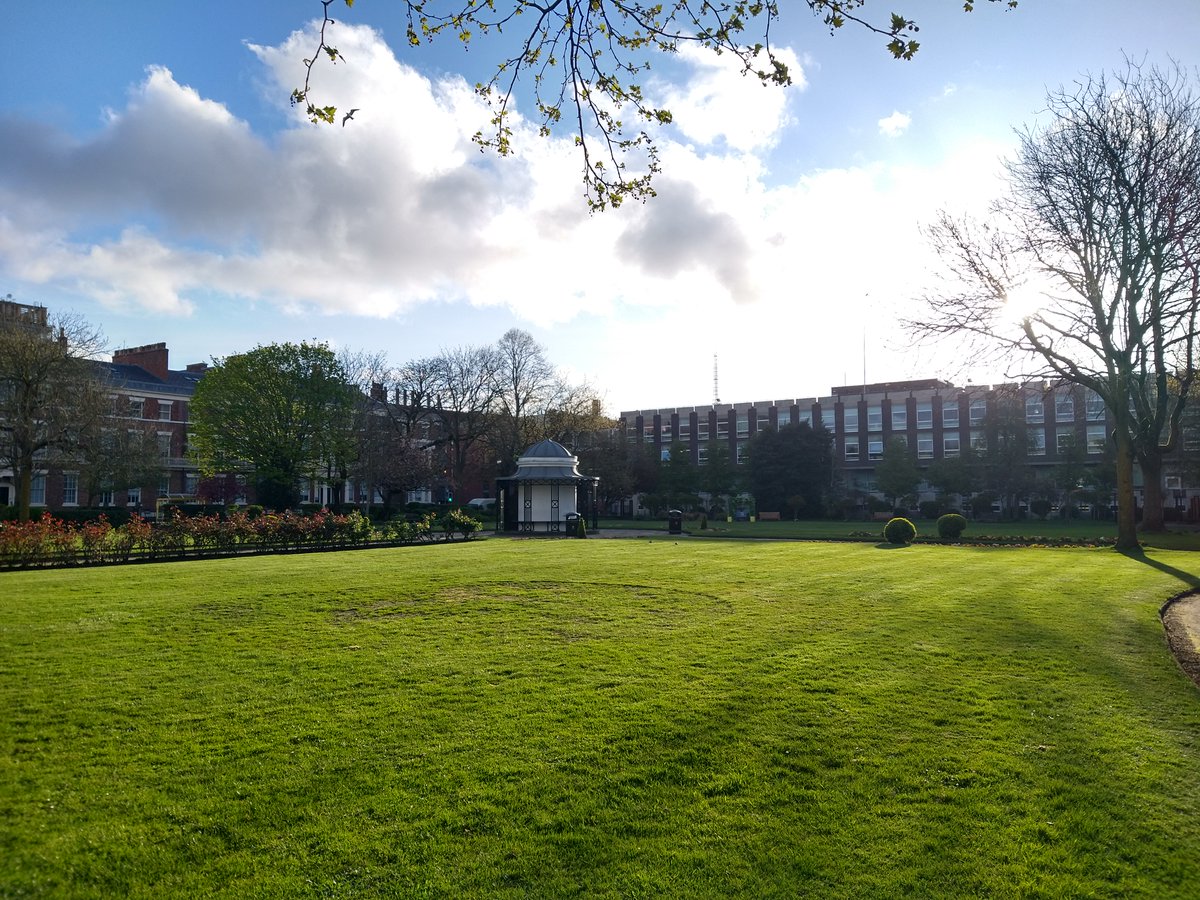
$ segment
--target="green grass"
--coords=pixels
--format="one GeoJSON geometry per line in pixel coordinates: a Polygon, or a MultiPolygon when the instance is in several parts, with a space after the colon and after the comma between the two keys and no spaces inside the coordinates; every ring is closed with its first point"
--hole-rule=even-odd
{"type": "Polygon", "coordinates": [[[131,897],[873,897],[1002,896],[1195,897],[1200,883],[1200,695],[1167,653],[1156,609],[1167,597],[1200,583],[1200,555],[1156,550],[1137,560],[1108,551],[694,541],[491,541],[457,545],[0,575],[0,896],[131,897]]]}
{"type": "MultiPolygon", "coordinates": [[[[697,520],[686,520],[683,528],[695,536],[718,537],[824,540],[848,540],[854,533],[867,532],[881,535],[885,522],[813,520],[770,522],[727,522],[720,520],[710,520],[708,529],[702,531],[697,520]]],[[[1036,537],[1080,539],[1080,540],[1113,539],[1117,536],[1115,522],[1106,521],[1049,519],[1044,521],[1033,520],[987,522],[971,520],[961,539],[966,543],[979,536],[1031,538],[1036,537]]],[[[1161,534],[1139,533],[1139,538],[1146,546],[1161,549],[1200,550],[1200,532],[1189,528],[1181,528],[1161,534]]],[[[667,522],[663,520],[603,519],[600,523],[601,530],[612,529],[667,530],[667,522]]],[[[913,519],[920,536],[937,538],[936,521],[913,519]]]]}

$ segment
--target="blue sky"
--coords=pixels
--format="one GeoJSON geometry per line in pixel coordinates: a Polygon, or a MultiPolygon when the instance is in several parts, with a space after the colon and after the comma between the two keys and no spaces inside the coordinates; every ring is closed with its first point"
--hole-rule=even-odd
{"type": "MultiPolygon", "coordinates": [[[[895,321],[931,281],[934,266],[919,232],[939,209],[981,212],[1002,189],[1000,160],[1014,147],[1013,128],[1035,122],[1047,89],[1123,65],[1124,58],[1193,63],[1200,40],[1200,3],[1172,0],[1137,6],[1115,0],[1023,0],[1015,12],[982,2],[968,15],[955,0],[895,3],[920,23],[921,50],[912,62],[893,61],[878,38],[847,27],[834,36],[805,10],[787,10],[773,41],[792,62],[797,84],[784,91],[739,78],[726,59],[690,52],[659,62],[644,87],[674,110],[676,123],[658,134],[664,167],[656,200],[589,217],[568,132],[547,141],[517,127],[517,154],[503,160],[479,152],[468,139],[487,119],[469,88],[497,58],[489,44],[408,49],[398,2],[359,0],[351,11],[335,3],[336,43],[349,62],[317,72],[319,97],[360,111],[347,129],[310,126],[287,102],[313,44],[317,0],[66,2],[15,6],[0,71],[0,294],[80,313],[103,327],[113,347],[167,341],[175,368],[276,341],[312,338],[386,354],[396,364],[450,347],[495,341],[510,326],[530,330],[556,364],[601,389],[611,410],[710,403],[714,352],[719,358],[721,399],[727,402],[812,396],[846,382],[907,378],[998,379],[1004,372],[970,370],[951,348],[912,348],[895,321]]],[[[871,1],[866,14],[885,19],[891,8],[871,1]]]]}

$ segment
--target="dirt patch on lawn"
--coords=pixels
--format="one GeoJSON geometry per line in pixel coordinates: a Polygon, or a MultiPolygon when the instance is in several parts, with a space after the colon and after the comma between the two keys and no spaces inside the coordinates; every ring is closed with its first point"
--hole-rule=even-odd
{"type": "Polygon", "coordinates": [[[1183,671],[1200,687],[1200,592],[1190,592],[1171,599],[1161,608],[1160,613],[1169,646],[1183,671]]]}

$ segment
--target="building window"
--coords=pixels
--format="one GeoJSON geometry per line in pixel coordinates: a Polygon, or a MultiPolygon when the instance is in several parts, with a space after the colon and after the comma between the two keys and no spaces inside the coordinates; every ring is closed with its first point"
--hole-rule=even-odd
{"type": "Polygon", "coordinates": [[[985,421],[987,410],[987,402],[984,398],[977,400],[971,400],[969,408],[969,425],[974,426],[980,425],[985,421]]]}
{"type": "Polygon", "coordinates": [[[738,465],[745,464],[748,460],[748,446],[744,443],[738,443],[736,447],[736,461],[738,465]]]}
{"type": "Polygon", "coordinates": [[[903,406],[893,406],[891,413],[892,425],[892,430],[902,431],[907,429],[907,409],[903,406]]]}
{"type": "Polygon", "coordinates": [[[167,472],[160,476],[158,488],[158,497],[166,497],[171,493],[170,488],[170,476],[167,472]]]}
{"type": "Polygon", "coordinates": [[[698,440],[702,442],[707,442],[709,439],[709,427],[706,419],[698,424],[698,440]]]}
{"type": "Polygon", "coordinates": [[[141,507],[141,488],[139,487],[129,488],[127,492],[127,505],[133,507],[141,507]]]}
{"type": "Polygon", "coordinates": [[[1045,429],[1041,428],[1029,429],[1028,435],[1029,445],[1029,454],[1033,456],[1044,456],[1046,453],[1046,438],[1045,429]]]}
{"type": "Polygon", "coordinates": [[[748,418],[744,417],[738,417],[736,422],[737,434],[738,439],[747,437],[749,433],[748,418]]]}
{"type": "Polygon", "coordinates": [[[1055,408],[1055,417],[1057,422],[1072,422],[1075,416],[1074,403],[1074,398],[1068,394],[1060,394],[1056,395],[1055,408]]]}
{"type": "Polygon", "coordinates": [[[895,442],[904,448],[908,448],[908,442],[907,435],[901,434],[893,434],[890,438],[890,442],[895,442]]]}
{"type": "Polygon", "coordinates": [[[835,428],[835,409],[821,409],[821,423],[824,428],[832,433],[835,428]]]}
{"type": "Polygon", "coordinates": [[[1056,436],[1056,447],[1059,454],[1068,453],[1075,444],[1075,435],[1069,431],[1059,431],[1056,436]]]}
{"type": "Polygon", "coordinates": [[[162,459],[169,459],[171,455],[171,441],[172,435],[168,432],[158,432],[156,436],[158,452],[162,459]]]}
{"type": "Polygon", "coordinates": [[[1104,425],[1088,425],[1086,433],[1087,437],[1087,452],[1090,454],[1100,454],[1105,452],[1107,438],[1104,425]]]}
{"type": "Polygon", "coordinates": [[[679,435],[681,439],[690,438],[691,432],[690,422],[681,422],[679,426],[679,435]]]}
{"type": "Polygon", "coordinates": [[[185,494],[191,496],[196,494],[199,479],[197,474],[189,472],[190,473],[185,473],[184,479],[185,489],[185,494]]]}
{"type": "Polygon", "coordinates": [[[933,427],[933,411],[931,402],[918,402],[916,409],[916,419],[918,429],[929,429],[933,427]]]}
{"type": "Polygon", "coordinates": [[[812,425],[812,416],[811,409],[799,411],[797,421],[798,423],[812,425]]]}
{"type": "Polygon", "coordinates": [[[654,427],[651,423],[650,425],[645,425],[643,429],[643,439],[645,443],[653,443],[655,439],[655,434],[654,427]]]}
{"type": "Polygon", "coordinates": [[[98,505],[102,507],[109,507],[113,505],[113,492],[110,490],[105,490],[100,493],[98,505]]]}
{"type": "Polygon", "coordinates": [[[986,451],[987,447],[986,432],[982,430],[972,430],[970,434],[971,447],[975,450],[980,451],[986,451]]]}
{"type": "Polygon", "coordinates": [[[857,433],[859,429],[859,417],[857,407],[852,408],[846,407],[843,412],[843,428],[845,432],[852,432],[857,433]]]}
{"type": "Polygon", "coordinates": [[[756,427],[757,431],[761,431],[770,427],[770,420],[768,415],[759,414],[757,418],[757,425],[756,427]]]}
{"type": "Polygon", "coordinates": [[[873,406],[868,406],[867,417],[868,431],[881,431],[883,426],[883,419],[881,406],[875,405],[873,406]]]}
{"type": "Polygon", "coordinates": [[[660,432],[661,437],[664,442],[670,442],[672,437],[672,430],[669,422],[661,425],[660,432]]]}
{"type": "Polygon", "coordinates": [[[1025,406],[1026,410],[1025,418],[1027,423],[1034,424],[1040,424],[1044,422],[1044,404],[1042,398],[1032,396],[1026,398],[1025,406]]]}
{"type": "Polygon", "coordinates": [[[1105,405],[1103,400],[1093,391],[1088,390],[1085,402],[1085,414],[1088,421],[1103,421],[1105,417],[1105,405]]]}
{"type": "Polygon", "coordinates": [[[139,419],[143,417],[144,401],[142,398],[135,398],[131,397],[128,401],[128,412],[127,414],[129,418],[139,419]]]}
{"type": "Polygon", "coordinates": [[[917,455],[919,459],[929,459],[934,457],[934,444],[932,434],[919,434],[917,440],[917,455]]]}
{"type": "Polygon", "coordinates": [[[1200,429],[1185,427],[1183,434],[1183,442],[1184,450],[1189,451],[1193,451],[1200,450],[1200,429]]]}
{"type": "Polygon", "coordinates": [[[697,448],[697,459],[699,465],[706,465],[708,460],[708,448],[705,446],[701,446],[697,448]]]}
{"type": "Polygon", "coordinates": [[[64,473],[63,478],[63,505],[77,505],[78,501],[78,475],[73,473],[64,473]]]}
{"type": "Polygon", "coordinates": [[[860,445],[857,436],[849,437],[845,440],[845,458],[850,461],[857,461],[860,457],[860,445]]]}
{"type": "Polygon", "coordinates": [[[37,506],[44,506],[46,502],[46,475],[34,475],[31,480],[30,504],[37,506]]]}
{"type": "Polygon", "coordinates": [[[942,419],[943,427],[948,428],[955,428],[959,427],[960,421],[960,414],[958,404],[953,404],[942,407],[942,419]]]}
{"type": "Polygon", "coordinates": [[[777,424],[779,428],[783,428],[791,423],[791,414],[790,410],[779,410],[777,414],[777,424]]]}
{"type": "Polygon", "coordinates": [[[868,441],[868,454],[869,460],[878,460],[882,458],[883,454],[883,441],[879,439],[873,439],[868,441]]]}
{"type": "Polygon", "coordinates": [[[164,421],[170,421],[172,416],[173,406],[171,401],[158,400],[158,408],[159,420],[164,421]]]}
{"type": "Polygon", "coordinates": [[[943,440],[943,456],[946,458],[954,458],[960,456],[960,440],[958,436],[945,436],[943,440]]]}

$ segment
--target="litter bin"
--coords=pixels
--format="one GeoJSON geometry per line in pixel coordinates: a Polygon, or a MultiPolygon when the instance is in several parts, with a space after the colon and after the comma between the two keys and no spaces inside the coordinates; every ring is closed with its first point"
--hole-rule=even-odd
{"type": "Polygon", "coordinates": [[[683,514],[681,510],[673,509],[668,512],[668,529],[670,534],[682,534],[682,528],[683,514]]]}
{"type": "Polygon", "coordinates": [[[573,512],[565,514],[565,534],[571,537],[577,537],[579,534],[579,523],[580,517],[578,513],[573,512]]]}

